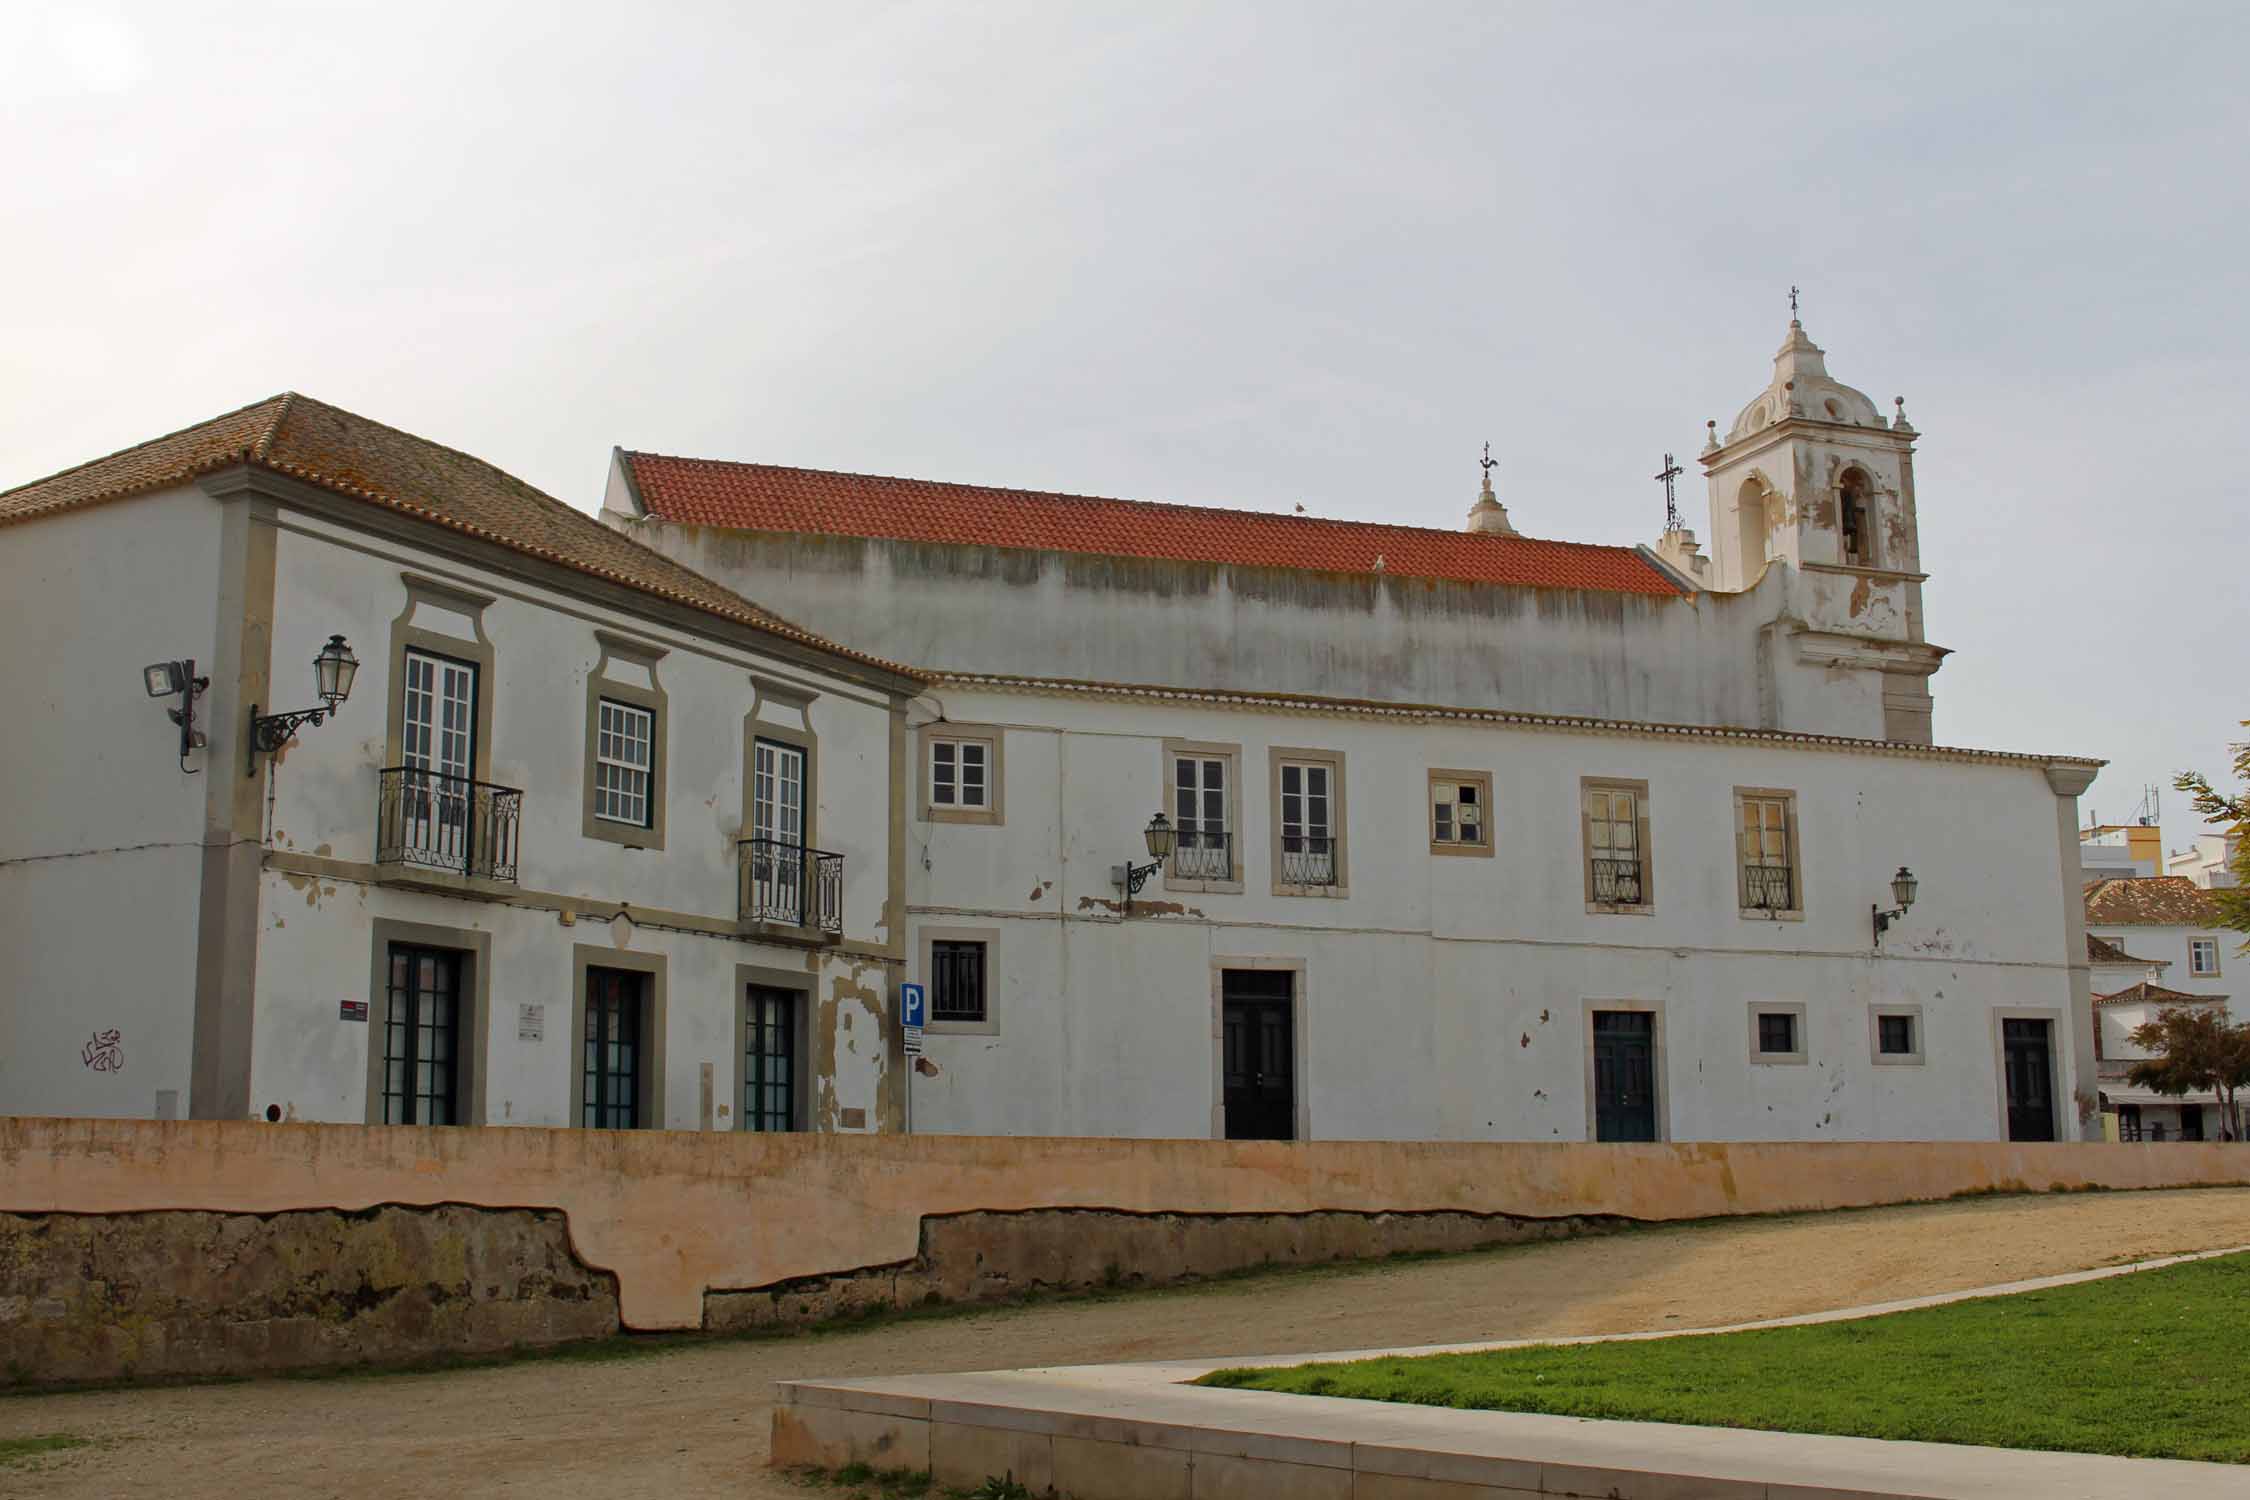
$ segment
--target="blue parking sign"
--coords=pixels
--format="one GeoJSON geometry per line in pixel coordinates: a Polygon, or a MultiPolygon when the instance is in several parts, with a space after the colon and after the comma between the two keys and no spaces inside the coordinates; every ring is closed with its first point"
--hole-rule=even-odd
{"type": "Polygon", "coordinates": [[[926,988],[920,983],[902,983],[900,987],[902,1023],[906,1027],[919,1029],[926,1024],[926,988]]]}

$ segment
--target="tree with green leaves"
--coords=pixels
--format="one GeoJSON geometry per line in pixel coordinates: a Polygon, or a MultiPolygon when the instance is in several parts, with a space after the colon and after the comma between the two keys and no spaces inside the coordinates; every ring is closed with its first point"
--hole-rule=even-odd
{"type": "Polygon", "coordinates": [[[2250,1022],[2230,1022],[2223,1008],[2213,1005],[2171,1006],[2131,1032],[2131,1041],[2153,1054],[2147,1059],[2133,1063],[2125,1076],[2130,1084],[2174,1097],[2215,1090],[2222,1108],[2222,1138],[2235,1141],[2242,1138],[2235,1091],[2250,1086],[2250,1022]]]}
{"type": "MultiPolygon", "coordinates": [[[[2245,784],[2245,792],[2231,796],[2216,790],[2202,774],[2184,771],[2175,777],[2174,788],[2190,794],[2192,804],[2207,823],[2238,835],[2231,867],[2237,883],[2233,888],[2214,888],[2207,893],[2220,911],[2226,926],[2250,934],[2250,741],[2232,745],[2234,775],[2245,784]]],[[[2250,719],[2242,726],[2250,729],[2250,719]]]]}

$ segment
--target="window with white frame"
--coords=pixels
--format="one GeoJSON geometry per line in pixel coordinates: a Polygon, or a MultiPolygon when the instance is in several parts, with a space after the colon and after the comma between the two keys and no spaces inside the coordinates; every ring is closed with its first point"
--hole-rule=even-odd
{"type": "Polygon", "coordinates": [[[649,827],[655,717],[649,710],[605,698],[598,701],[595,817],[639,827],[649,827]]]}
{"type": "Polygon", "coordinates": [[[2217,940],[2209,938],[2195,938],[2190,940],[2190,973],[2195,977],[2217,977],[2221,973],[2217,940]]]}
{"type": "Polygon", "coordinates": [[[990,807],[990,748],[988,742],[972,739],[931,738],[930,743],[929,782],[932,808],[947,810],[984,811],[990,807]]]}
{"type": "Polygon", "coordinates": [[[1797,873],[1793,856],[1793,798],[1787,793],[1745,791],[1737,792],[1739,888],[1740,905],[1745,914],[1799,911],[1797,873]]]}
{"type": "Polygon", "coordinates": [[[1279,866],[1275,876],[1280,884],[1295,886],[1332,886],[1337,884],[1337,846],[1335,812],[1335,767],[1323,762],[1284,760],[1279,764],[1279,866]]]}
{"type": "Polygon", "coordinates": [[[1204,753],[1180,753],[1173,756],[1173,817],[1175,840],[1171,866],[1172,877],[1188,880],[1233,880],[1234,874],[1230,804],[1231,757],[1204,753]]]}

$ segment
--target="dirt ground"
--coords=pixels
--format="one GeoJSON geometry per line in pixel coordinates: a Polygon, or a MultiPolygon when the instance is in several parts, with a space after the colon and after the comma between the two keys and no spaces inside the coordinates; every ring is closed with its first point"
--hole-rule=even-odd
{"type": "Polygon", "coordinates": [[[94,1445],[0,1467],[0,1493],[34,1498],[162,1494],[173,1500],[416,1494],[533,1495],[549,1500],[722,1495],[806,1500],[811,1491],[765,1470],[771,1381],[792,1378],[1275,1353],[1719,1324],[1876,1302],[2183,1251],[2250,1245],[2250,1188],[2177,1192],[1996,1198],[1896,1209],[1699,1224],[1424,1261],[1265,1275],[1204,1286],[986,1311],[783,1338],[689,1344],[621,1360],[535,1360],[476,1370],[0,1398],[0,1438],[62,1433],[94,1439],[94,1445]]]}

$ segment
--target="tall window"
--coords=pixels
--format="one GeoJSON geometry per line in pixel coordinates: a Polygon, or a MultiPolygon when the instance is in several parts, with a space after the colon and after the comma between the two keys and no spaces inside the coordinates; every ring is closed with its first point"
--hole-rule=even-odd
{"type": "Polygon", "coordinates": [[[1230,765],[1226,756],[1175,755],[1173,820],[1176,832],[1171,874],[1182,879],[1223,880],[1233,879],[1231,830],[1228,823],[1230,765]]]}
{"type": "Polygon", "coordinates": [[[582,1063],[581,1124],[587,1128],[614,1129],[638,1128],[642,1122],[641,1077],[644,974],[637,972],[594,967],[586,969],[585,1022],[582,1063]]]}
{"type": "Polygon", "coordinates": [[[474,665],[412,649],[405,651],[402,694],[401,757],[406,772],[395,817],[399,827],[385,830],[401,848],[411,850],[425,862],[468,868],[473,804],[477,671],[474,665]]]}
{"type": "Polygon", "coordinates": [[[1473,848],[1485,844],[1485,786],[1475,781],[1431,776],[1429,783],[1429,841],[1473,848]]]}
{"type": "Polygon", "coordinates": [[[751,984],[746,990],[742,1114],[742,1129],[760,1132],[783,1132],[795,1129],[794,1094],[796,1079],[796,993],[786,989],[751,984]]]}
{"type": "Polygon", "coordinates": [[[1742,909],[1751,912],[1783,912],[1797,910],[1796,879],[1792,856],[1791,799],[1788,795],[1744,792],[1737,795],[1738,823],[1739,898],[1742,909]]]}
{"type": "Polygon", "coordinates": [[[1869,501],[1867,477],[1861,471],[1855,469],[1845,472],[1840,485],[1840,518],[1843,559],[1848,564],[1873,567],[1876,562],[1872,522],[1872,511],[1869,501]]]}
{"type": "Polygon", "coordinates": [[[989,764],[989,746],[982,740],[931,739],[930,800],[933,808],[981,811],[990,807],[989,764]]]}
{"type": "Polygon", "coordinates": [[[595,816],[639,827],[650,826],[654,730],[655,716],[648,710],[602,698],[598,704],[595,816]]]}
{"type": "Polygon", "coordinates": [[[1584,813],[1588,867],[1588,899],[1591,904],[1614,907],[1638,907],[1648,904],[1647,855],[1643,833],[1645,791],[1637,786],[1590,784],[1584,790],[1584,813]]]}
{"type": "Polygon", "coordinates": [[[1280,882],[1288,885],[1323,886],[1336,884],[1336,841],[1334,811],[1334,768],[1326,763],[1283,761],[1279,768],[1280,882]]]}
{"type": "Polygon", "coordinates": [[[459,952],[394,942],[389,948],[389,971],[383,1028],[382,1121],[387,1124],[451,1125],[461,1123],[459,1104],[459,952]]]}
{"type": "Polygon", "coordinates": [[[2197,938],[2190,941],[2190,973],[2196,977],[2217,977],[2220,973],[2218,945],[2216,939],[2197,938]]]}
{"type": "Polygon", "coordinates": [[[804,785],[805,758],[802,749],[762,739],[756,742],[754,753],[752,826],[754,837],[790,846],[804,845],[804,785]]]}
{"type": "Polygon", "coordinates": [[[931,944],[931,973],[930,1020],[981,1023],[987,1019],[987,945],[980,941],[935,940],[931,944]]]}

